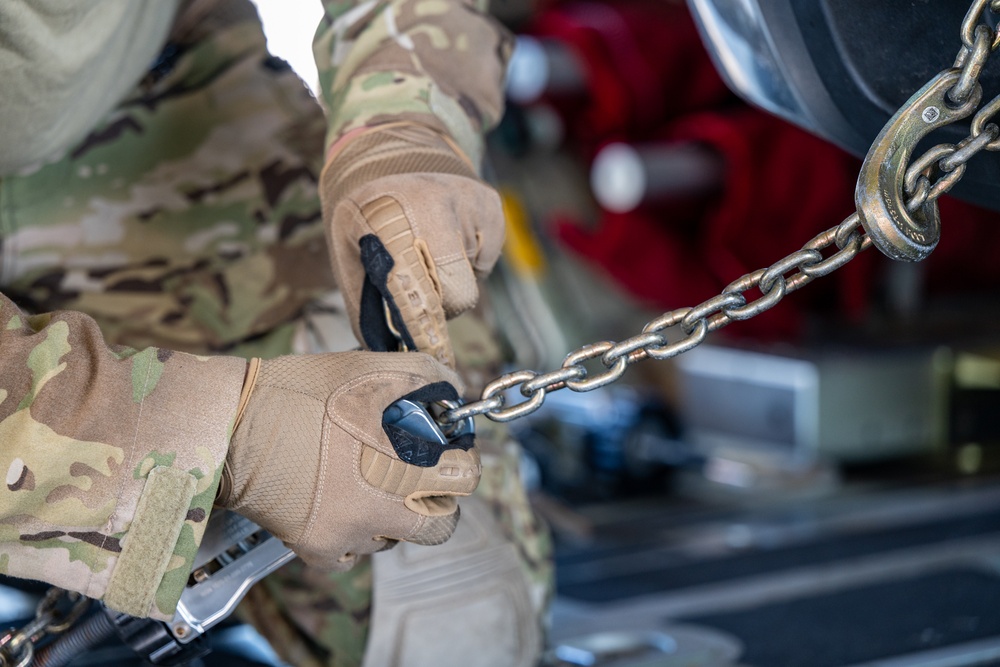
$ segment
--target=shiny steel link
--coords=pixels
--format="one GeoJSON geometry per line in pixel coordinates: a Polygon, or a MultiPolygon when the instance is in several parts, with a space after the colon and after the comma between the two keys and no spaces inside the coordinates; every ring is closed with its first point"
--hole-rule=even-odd
{"type": "MultiPolygon", "coordinates": [[[[855,233],[849,237],[849,242],[842,248],[822,261],[803,265],[801,269],[802,273],[813,278],[824,277],[852,260],[861,251],[862,235],[855,233]]],[[[832,228],[814,237],[803,248],[819,251],[835,245],[837,228],[832,228]]]]}
{"type": "Polygon", "coordinates": [[[714,331],[729,323],[729,319],[723,311],[724,309],[742,306],[746,304],[746,300],[742,294],[732,293],[728,294],[721,294],[705,301],[691,309],[681,322],[681,328],[690,333],[701,320],[707,324],[709,332],[714,331]]]}
{"type": "MultiPolygon", "coordinates": [[[[965,163],[959,163],[953,170],[945,172],[945,175],[940,178],[933,183],[930,188],[927,195],[927,201],[935,201],[942,195],[948,192],[964,175],[966,167],[965,163]]],[[[983,147],[988,142],[982,142],[983,147]]]]}
{"type": "Polygon", "coordinates": [[[749,319],[762,311],[758,310],[762,302],[767,303],[772,302],[776,304],[784,295],[784,290],[768,292],[760,287],[761,278],[767,269],[759,269],[750,273],[745,274],[728,285],[722,290],[722,294],[739,294],[743,299],[745,304],[724,308],[723,313],[732,320],[742,320],[749,319]],[[745,293],[754,288],[760,288],[763,296],[756,300],[747,303],[745,293]]]}
{"type": "Polygon", "coordinates": [[[858,213],[856,211],[847,218],[836,227],[835,242],[838,248],[843,248],[847,245],[852,234],[865,235],[863,226],[860,221],[858,213]]]}
{"type": "Polygon", "coordinates": [[[488,397],[484,397],[476,401],[465,404],[458,408],[445,411],[438,417],[438,421],[444,425],[448,425],[470,417],[474,417],[482,415],[490,416],[494,412],[503,407],[504,401],[502,397],[498,396],[492,396],[488,397]]]}
{"type": "Polygon", "coordinates": [[[950,156],[957,152],[958,146],[951,144],[938,144],[927,151],[918,158],[911,162],[904,175],[904,192],[911,195],[916,191],[918,179],[923,175],[928,181],[927,172],[941,160],[950,156]]]}
{"type": "Polygon", "coordinates": [[[565,387],[567,381],[583,379],[587,375],[587,371],[584,367],[577,365],[565,367],[540,375],[522,384],[521,393],[527,396],[535,393],[540,389],[544,389],[549,392],[561,389],[565,387]]]}
{"type": "MultiPolygon", "coordinates": [[[[594,376],[587,375],[584,379],[567,381],[566,386],[573,391],[582,392],[590,391],[614,382],[622,377],[628,365],[628,357],[622,356],[613,362],[612,366],[606,371],[594,376]]],[[[603,341],[587,345],[567,355],[563,363],[564,367],[579,365],[586,360],[601,358],[615,346],[614,341],[603,341]]]]}
{"type": "MultiPolygon", "coordinates": [[[[785,274],[793,270],[800,270],[803,264],[819,262],[822,258],[821,254],[814,250],[808,249],[802,249],[789,255],[770,266],[763,275],[760,282],[762,290],[770,291],[773,284],[786,283],[785,274]]],[[[793,277],[789,275],[788,280],[793,277]]]]}
{"type": "Polygon", "coordinates": [[[659,316],[645,325],[642,332],[661,332],[667,329],[679,325],[691,310],[691,308],[682,308],[667,312],[659,316]]]}
{"type": "Polygon", "coordinates": [[[769,309],[778,303],[786,295],[786,284],[783,276],[778,276],[778,280],[771,280],[766,286],[762,279],[768,270],[758,270],[739,279],[725,288],[722,293],[731,294],[739,293],[755,287],[760,289],[762,296],[752,301],[746,302],[745,295],[740,294],[744,297],[745,305],[727,308],[723,311],[726,316],[732,320],[744,320],[749,319],[769,309]],[[753,282],[750,286],[742,288],[748,282],[753,282]]]}
{"type": "MultiPolygon", "coordinates": [[[[544,400],[546,388],[537,388],[531,395],[529,399],[519,404],[492,410],[486,413],[492,420],[499,422],[506,422],[531,413],[538,409],[544,400]]],[[[495,397],[501,399],[501,405],[505,404],[506,400],[503,392],[525,382],[535,378],[539,374],[529,370],[523,370],[506,374],[485,387],[483,391],[483,399],[495,397]]]]}
{"type": "MultiPolygon", "coordinates": [[[[547,393],[565,388],[587,392],[620,379],[630,364],[649,358],[660,360],[673,358],[702,344],[710,333],[734,321],[751,318],[775,306],[784,297],[815,279],[836,271],[874,244],[856,210],[839,224],[815,236],[799,250],[766,267],[746,274],[729,284],[720,294],[697,305],[668,311],[646,324],[641,333],[619,343],[604,341],[584,346],[566,356],[561,368],[542,375],[526,369],[502,376],[484,388],[481,399],[445,412],[438,420],[447,423],[477,415],[504,422],[532,413],[542,406],[547,393]],[[527,400],[514,406],[506,406],[504,392],[518,386],[527,400]],[[592,376],[582,363],[599,358],[607,370],[592,376]],[[762,296],[748,303],[744,293],[756,287],[762,296]],[[671,342],[672,329],[683,335],[671,342]],[[837,249],[824,259],[824,250],[837,249]]],[[[962,178],[967,162],[981,150],[1000,150],[1000,128],[990,122],[1000,111],[1000,96],[995,97],[974,115],[969,136],[956,145],[940,143],[899,172],[903,208],[912,213],[933,202],[962,178]]],[[[947,70],[936,76],[924,89],[933,92],[932,85],[950,84],[947,96],[959,102],[962,109],[939,109],[949,115],[944,124],[965,118],[980,103],[982,92],[978,80],[985,62],[1000,43],[1000,36],[987,27],[983,15],[988,10],[1000,13],[1000,0],[975,0],[962,23],[962,49],[953,66],[959,70],[947,70]]],[[[909,156],[926,131],[898,133],[901,143],[893,150],[909,156]]],[[[909,104],[927,103],[920,95],[914,95],[909,104]]],[[[943,123],[924,117],[924,122],[938,127],[943,123]]],[[[905,106],[900,112],[914,110],[905,106]]]]}
{"type": "MultiPolygon", "coordinates": [[[[805,248],[821,251],[836,243],[836,232],[837,228],[832,228],[822,232],[814,237],[803,246],[805,248]]],[[[815,263],[806,265],[802,269],[807,269],[812,273],[816,273],[818,267],[831,258],[815,263]]]]}
{"type": "Polygon", "coordinates": [[[800,271],[784,279],[785,285],[785,296],[799,289],[805,285],[811,282],[814,278],[805,273],[800,271]]]}
{"type": "Polygon", "coordinates": [[[602,361],[606,366],[610,366],[620,358],[625,357],[629,364],[645,359],[648,355],[645,350],[651,347],[662,346],[668,341],[661,333],[652,331],[642,333],[631,337],[615,345],[602,356],[602,361]],[[641,354],[634,355],[637,351],[641,354]]]}
{"type": "Polygon", "coordinates": [[[803,273],[804,267],[817,264],[823,259],[822,254],[816,249],[805,248],[784,258],[767,269],[757,271],[746,275],[724,288],[723,293],[743,292],[753,287],[758,287],[763,295],[757,299],[749,302],[742,306],[724,309],[725,315],[734,320],[745,320],[760,314],[773,307],[789,292],[789,284],[783,274],[796,269],[802,277],[796,283],[795,289],[812,280],[812,276],[803,273]]]}
{"type": "MultiPolygon", "coordinates": [[[[695,329],[682,338],[674,342],[645,349],[648,357],[658,360],[669,359],[692,349],[703,342],[708,333],[707,323],[701,319],[695,329]]],[[[690,310],[689,308],[682,308],[664,314],[650,322],[644,327],[643,331],[662,333],[665,329],[678,326],[690,310]]]]}
{"type": "MultiPolygon", "coordinates": [[[[907,210],[911,212],[930,202],[934,202],[942,194],[946,193],[965,173],[965,162],[950,162],[947,170],[943,165],[944,161],[953,158],[959,151],[959,147],[952,144],[939,144],[926,151],[922,156],[911,163],[904,176],[904,193],[910,195],[910,199],[905,203],[907,210]],[[933,184],[930,179],[931,170],[936,166],[944,173],[933,184]]],[[[989,135],[981,135],[984,139],[989,140],[989,135]]]]}

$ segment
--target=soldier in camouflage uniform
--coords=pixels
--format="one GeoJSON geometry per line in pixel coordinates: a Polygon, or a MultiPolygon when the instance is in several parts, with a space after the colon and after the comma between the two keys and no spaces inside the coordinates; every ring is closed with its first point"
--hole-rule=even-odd
{"type": "MultiPolygon", "coordinates": [[[[387,178],[410,214],[406,155],[427,154],[432,173],[417,190],[441,186],[441,175],[470,177],[481,156],[481,136],[500,116],[499,80],[509,44],[499,29],[474,4],[435,0],[327,4],[315,44],[328,120],[285,64],[268,56],[254,10],[243,1],[192,1],[182,5],[155,66],[81,141],[0,179],[0,469],[7,471],[0,512],[0,573],[49,581],[136,614],[168,619],[182,590],[220,483],[238,407],[254,400],[241,395],[248,358],[314,351],[318,320],[330,314],[331,252],[355,333],[365,339],[356,266],[348,255],[358,236],[336,237],[358,211],[336,207],[344,199],[364,208],[355,192],[387,178]],[[150,544],[170,544],[150,584],[150,544]],[[165,507],[162,498],[187,499],[165,507]]],[[[296,563],[253,591],[244,610],[292,664],[360,664],[366,644],[373,593],[371,560],[362,558],[350,572],[329,574],[296,563]]],[[[505,543],[515,545],[536,617],[549,588],[547,540],[528,509],[516,474],[516,449],[495,429],[479,442],[485,468],[479,493],[505,543]]],[[[448,315],[467,309],[475,299],[453,269],[455,248],[435,249],[433,237],[414,244],[448,315]]],[[[406,295],[381,284],[382,296],[403,306],[400,316],[415,346],[450,362],[448,335],[423,312],[406,312],[406,295]]],[[[482,365],[481,345],[463,346],[459,334],[458,357],[482,365]]],[[[474,261],[483,235],[473,230],[471,257],[474,261]]],[[[3,15],[0,26],[20,24],[3,15]]],[[[424,378],[444,377],[425,369],[424,378]]]]}

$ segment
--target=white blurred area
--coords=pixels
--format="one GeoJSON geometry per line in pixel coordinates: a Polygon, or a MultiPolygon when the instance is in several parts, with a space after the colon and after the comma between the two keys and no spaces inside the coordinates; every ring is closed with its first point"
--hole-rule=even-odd
{"type": "Polygon", "coordinates": [[[318,89],[318,75],[312,51],[313,36],[323,14],[323,8],[320,0],[252,0],[256,6],[264,27],[268,49],[272,54],[285,60],[310,88],[315,96],[318,89]]]}

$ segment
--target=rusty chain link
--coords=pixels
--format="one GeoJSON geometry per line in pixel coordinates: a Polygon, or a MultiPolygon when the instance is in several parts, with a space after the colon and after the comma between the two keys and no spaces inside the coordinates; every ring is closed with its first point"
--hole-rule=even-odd
{"type": "MultiPolygon", "coordinates": [[[[559,369],[543,374],[526,369],[503,375],[486,386],[478,400],[444,412],[439,419],[445,424],[481,414],[497,422],[511,421],[538,410],[549,393],[566,388],[579,392],[590,391],[620,379],[631,364],[650,358],[661,360],[678,356],[700,345],[708,335],[734,321],[750,319],[774,307],[787,295],[845,265],[873,244],[855,212],[838,225],[818,234],[799,250],[766,267],[742,276],[725,287],[720,294],[692,307],[672,310],[647,323],[642,332],[620,342],[604,341],[586,345],[568,354],[559,369]],[[525,400],[508,406],[507,392],[517,387],[525,400]],[[594,375],[583,363],[598,359],[603,367],[594,375]],[[757,289],[761,295],[748,301],[747,292],[757,289]]],[[[981,107],[972,120],[970,134],[957,144],[938,144],[907,165],[902,205],[911,211],[936,200],[962,178],[968,161],[983,150],[1000,150],[1000,127],[991,121],[1000,110],[1000,95],[981,107]]],[[[977,104],[981,96],[980,75],[991,53],[1000,45],[1000,36],[985,23],[985,11],[1000,12],[1000,0],[974,0],[961,26],[962,45],[953,67],[961,70],[957,80],[947,94],[956,105],[977,104]]]]}

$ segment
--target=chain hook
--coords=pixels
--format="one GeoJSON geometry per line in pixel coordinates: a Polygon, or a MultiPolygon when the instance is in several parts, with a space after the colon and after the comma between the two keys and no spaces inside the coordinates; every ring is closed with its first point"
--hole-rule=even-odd
{"type": "Polygon", "coordinates": [[[751,318],[775,305],[789,293],[845,265],[874,244],[892,258],[913,261],[925,258],[934,248],[939,240],[940,222],[936,200],[962,177],[966,162],[982,150],[1000,150],[1000,127],[991,120],[1000,112],[1000,96],[983,106],[972,120],[970,136],[955,144],[938,144],[910,165],[910,159],[917,144],[934,130],[969,116],[982,99],[982,88],[978,80],[984,62],[1000,42],[996,34],[988,42],[982,14],[988,9],[1000,14],[1000,0],[975,0],[962,25],[963,47],[954,68],[941,72],[916,93],[890,120],[875,141],[862,166],[855,194],[857,210],[837,225],[817,235],[800,249],[766,268],[747,273],[723,289],[722,293],[694,307],[677,308],[647,323],[642,333],[620,343],[604,342],[584,346],[567,356],[561,369],[540,375],[526,370],[507,374],[486,386],[478,400],[446,412],[441,419],[448,422],[481,414],[495,421],[510,421],[540,409],[546,394],[565,388],[583,392],[617,380],[629,364],[648,358],[661,360],[673,358],[702,344],[708,334],[736,320],[751,318]],[[527,401],[505,408],[504,392],[519,385],[527,401]],[[592,377],[581,362],[599,358],[607,369],[592,377]],[[743,292],[757,287],[763,295],[748,303],[743,292]],[[676,328],[682,335],[672,342],[668,341],[666,330],[676,328]]]}
{"type": "Polygon", "coordinates": [[[914,147],[932,131],[968,116],[977,108],[982,96],[981,86],[977,83],[965,103],[958,107],[952,106],[946,99],[947,93],[961,77],[961,69],[948,69],[940,73],[913,96],[889,121],[875,140],[861,168],[856,189],[855,198],[861,223],[879,250],[891,258],[904,261],[919,261],[927,257],[937,245],[940,235],[940,220],[936,202],[929,201],[909,212],[903,201],[905,176],[914,147]]]}

